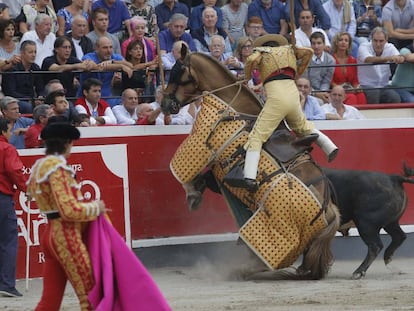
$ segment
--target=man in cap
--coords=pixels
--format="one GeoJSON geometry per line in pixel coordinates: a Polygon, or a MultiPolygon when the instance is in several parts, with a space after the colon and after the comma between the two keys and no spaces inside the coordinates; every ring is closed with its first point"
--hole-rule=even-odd
{"type": "Polygon", "coordinates": [[[246,188],[252,192],[258,189],[256,178],[262,144],[267,140],[282,121],[286,119],[288,125],[299,137],[314,133],[320,134],[316,142],[328,156],[328,161],[334,160],[338,149],[328,137],[315,129],[313,123],[307,121],[301,107],[299,93],[294,81],[296,77],[301,75],[309,64],[313,54],[312,48],[298,48],[288,45],[287,39],[281,35],[269,34],[260,37],[254,41],[254,50],[245,63],[245,70],[246,78],[250,80],[253,70],[258,69],[266,91],[267,99],[263,108],[254,126],[244,147],[246,151],[244,170],[244,178],[229,183],[230,186],[246,188]]]}

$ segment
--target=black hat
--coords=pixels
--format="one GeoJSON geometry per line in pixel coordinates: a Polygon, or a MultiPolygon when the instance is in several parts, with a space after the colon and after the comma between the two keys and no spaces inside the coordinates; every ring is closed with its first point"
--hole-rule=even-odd
{"type": "Polygon", "coordinates": [[[53,116],[48,119],[47,124],[41,132],[40,138],[44,140],[55,139],[72,140],[76,140],[80,138],[80,134],[79,130],[68,122],[68,119],[62,116],[53,116]]]}

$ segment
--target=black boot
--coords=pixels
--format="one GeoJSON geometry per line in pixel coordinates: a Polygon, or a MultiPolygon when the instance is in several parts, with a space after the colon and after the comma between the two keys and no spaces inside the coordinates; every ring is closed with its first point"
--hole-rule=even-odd
{"type": "Polygon", "coordinates": [[[256,180],[247,178],[244,178],[244,176],[243,171],[240,166],[236,166],[232,169],[225,175],[223,180],[228,186],[236,188],[244,188],[251,192],[254,192],[258,190],[259,186],[256,180]]]}

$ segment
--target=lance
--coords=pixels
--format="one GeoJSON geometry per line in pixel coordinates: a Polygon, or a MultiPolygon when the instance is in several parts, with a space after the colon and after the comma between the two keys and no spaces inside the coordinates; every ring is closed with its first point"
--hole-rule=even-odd
{"type": "Polygon", "coordinates": [[[295,31],[296,27],[295,24],[294,7],[294,1],[296,0],[290,0],[290,19],[291,37],[291,44],[294,49],[296,48],[296,42],[295,31]]]}
{"type": "Polygon", "coordinates": [[[27,198],[27,218],[26,222],[27,226],[26,247],[26,270],[25,281],[26,286],[25,288],[27,292],[29,289],[30,266],[30,246],[31,242],[30,237],[31,223],[31,219],[30,215],[31,211],[31,199],[28,195],[27,198]]]}
{"type": "Polygon", "coordinates": [[[165,82],[164,71],[162,63],[161,52],[160,48],[158,32],[155,34],[156,44],[156,49],[157,53],[158,65],[159,73],[161,81],[162,90],[165,90],[165,82]]]}

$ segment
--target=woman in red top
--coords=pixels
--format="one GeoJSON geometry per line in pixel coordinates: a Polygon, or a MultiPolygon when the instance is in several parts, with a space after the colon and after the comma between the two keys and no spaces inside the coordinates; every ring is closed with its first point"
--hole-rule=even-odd
{"type": "MultiPolygon", "coordinates": [[[[360,105],[367,104],[366,98],[360,87],[357,74],[357,66],[339,66],[335,68],[332,80],[332,87],[338,85],[342,85],[346,91],[345,103],[351,105],[360,105]]],[[[352,48],[352,38],[350,34],[346,32],[341,32],[335,35],[331,43],[332,50],[332,54],[337,64],[357,64],[357,60],[352,56],[350,55],[352,48]]]]}

